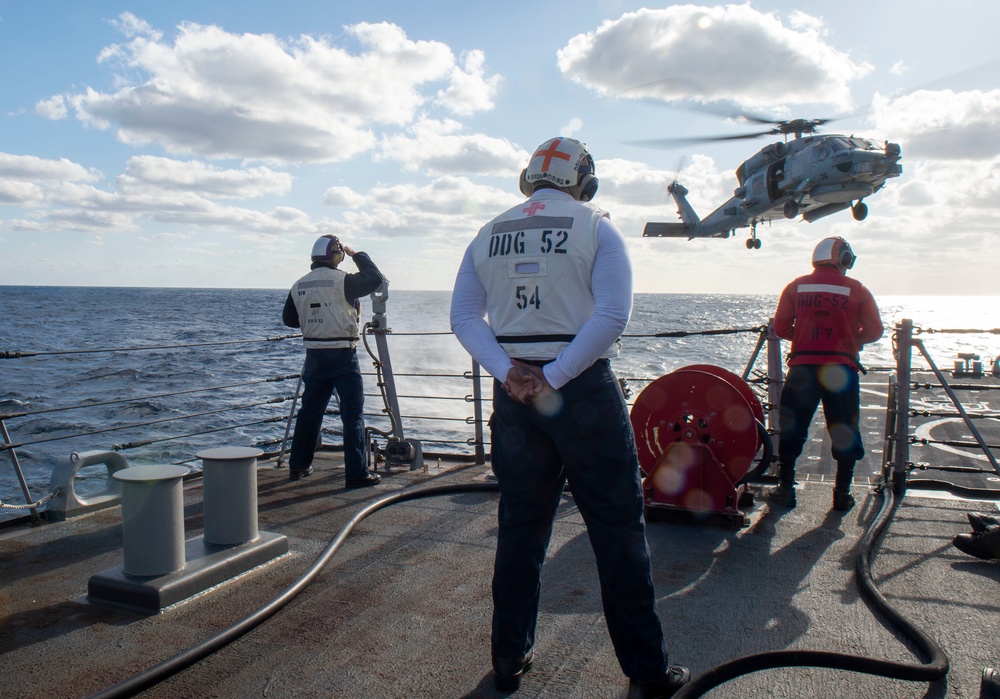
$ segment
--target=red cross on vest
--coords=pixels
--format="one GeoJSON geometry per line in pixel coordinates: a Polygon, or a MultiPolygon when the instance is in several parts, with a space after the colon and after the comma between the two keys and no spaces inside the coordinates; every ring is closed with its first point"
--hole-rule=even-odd
{"type": "Polygon", "coordinates": [[[539,202],[532,202],[529,206],[521,210],[529,216],[533,216],[539,210],[545,210],[545,205],[539,202]]]}
{"type": "Polygon", "coordinates": [[[570,154],[558,151],[557,148],[560,144],[562,140],[554,140],[548,150],[542,151],[537,151],[533,157],[543,157],[543,163],[541,168],[541,172],[548,172],[552,159],[555,158],[568,161],[570,160],[570,154]]]}

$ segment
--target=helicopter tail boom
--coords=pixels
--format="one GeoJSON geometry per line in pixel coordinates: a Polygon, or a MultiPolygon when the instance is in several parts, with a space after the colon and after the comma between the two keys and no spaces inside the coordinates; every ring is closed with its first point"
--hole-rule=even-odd
{"type": "Polygon", "coordinates": [[[691,238],[695,237],[693,229],[683,223],[647,222],[642,233],[644,237],[654,237],[691,238]]]}
{"type": "MultiPolygon", "coordinates": [[[[686,238],[690,240],[696,238],[727,238],[730,234],[730,229],[738,226],[745,225],[745,216],[731,226],[729,220],[724,221],[726,225],[717,225],[713,220],[717,215],[713,213],[704,223],[700,218],[686,198],[688,191],[683,185],[675,181],[666,188],[668,192],[675,202],[681,222],[668,223],[664,222],[649,222],[644,226],[643,237],[659,237],[686,238]],[[707,227],[705,223],[713,223],[707,227]]],[[[726,212],[725,217],[729,218],[730,214],[726,212]]]]}

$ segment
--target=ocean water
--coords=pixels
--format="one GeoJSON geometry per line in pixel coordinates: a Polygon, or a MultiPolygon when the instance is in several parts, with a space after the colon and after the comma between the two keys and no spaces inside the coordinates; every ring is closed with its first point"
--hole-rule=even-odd
{"type": "MultiPolygon", "coordinates": [[[[195,452],[208,447],[261,445],[267,451],[276,451],[284,434],[298,380],[263,381],[298,374],[304,356],[301,341],[279,320],[286,290],[182,289],[0,286],[5,303],[0,323],[0,413],[14,449],[0,450],[0,501],[13,505],[25,502],[11,456],[15,455],[35,500],[48,493],[52,467],[73,453],[93,449],[122,451],[131,465],[184,462],[196,467],[195,452]]],[[[406,437],[422,440],[424,452],[469,453],[473,436],[471,360],[448,330],[449,292],[390,290],[387,307],[388,343],[406,437]]],[[[621,355],[613,364],[632,390],[631,402],[649,381],[689,364],[713,364],[741,374],[759,340],[754,328],[764,325],[774,310],[777,297],[757,295],[636,294],[632,319],[623,337],[621,355]],[[717,330],[741,330],[723,334],[697,335],[717,330]]],[[[980,331],[998,328],[998,297],[886,297],[878,299],[887,331],[884,339],[868,347],[861,357],[868,367],[887,370],[894,365],[892,329],[903,318],[912,319],[937,366],[950,371],[959,352],[978,354],[987,372],[1000,352],[1000,334],[980,331]]],[[[383,430],[389,429],[372,361],[362,346],[359,351],[366,382],[368,424],[383,430]]],[[[83,494],[103,488],[103,468],[83,473],[76,489],[83,494]]],[[[328,416],[325,427],[339,433],[339,419],[328,416]]],[[[25,512],[0,509],[0,521],[25,512]]],[[[371,304],[365,299],[362,319],[371,319],[371,304]]],[[[767,354],[762,353],[755,367],[763,373],[767,354]]],[[[483,381],[484,396],[490,397],[489,381],[483,381]]],[[[918,356],[913,364],[927,366],[918,356]]],[[[337,443],[337,434],[325,439],[337,443]]]]}

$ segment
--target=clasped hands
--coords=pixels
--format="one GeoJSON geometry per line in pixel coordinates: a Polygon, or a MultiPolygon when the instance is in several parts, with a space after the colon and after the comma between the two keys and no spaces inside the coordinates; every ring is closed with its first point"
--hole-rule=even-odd
{"type": "Polygon", "coordinates": [[[544,392],[553,390],[546,380],[540,367],[512,359],[512,365],[502,386],[509,396],[516,401],[525,404],[531,404],[536,396],[544,392]]]}

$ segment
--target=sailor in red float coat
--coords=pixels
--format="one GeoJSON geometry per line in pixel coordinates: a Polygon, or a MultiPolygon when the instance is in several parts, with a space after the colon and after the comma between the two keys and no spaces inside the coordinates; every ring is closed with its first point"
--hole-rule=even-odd
{"type": "Polygon", "coordinates": [[[885,331],[872,293],[860,282],[847,276],[834,265],[822,265],[812,273],[796,279],[786,287],[781,295],[773,323],[774,332],[781,338],[792,341],[788,365],[837,363],[850,365],[857,370],[863,369],[857,358],[862,346],[878,340],[885,331]]]}
{"type": "Polygon", "coordinates": [[[788,356],[789,371],[782,390],[779,414],[779,486],[768,494],[772,502],[791,507],[795,505],[794,474],[795,463],[808,436],[808,429],[817,407],[822,401],[833,456],[837,463],[834,497],[834,509],[848,510],[855,502],[849,491],[856,461],[865,456],[859,429],[860,405],[859,371],[865,371],[858,356],[863,346],[879,339],[884,331],[878,308],[870,291],[859,281],[846,277],[856,258],[848,243],[841,238],[826,238],[817,245],[813,257],[814,271],[791,282],[782,292],[773,322],[773,330],[781,339],[791,340],[791,350],[788,356]]]}

